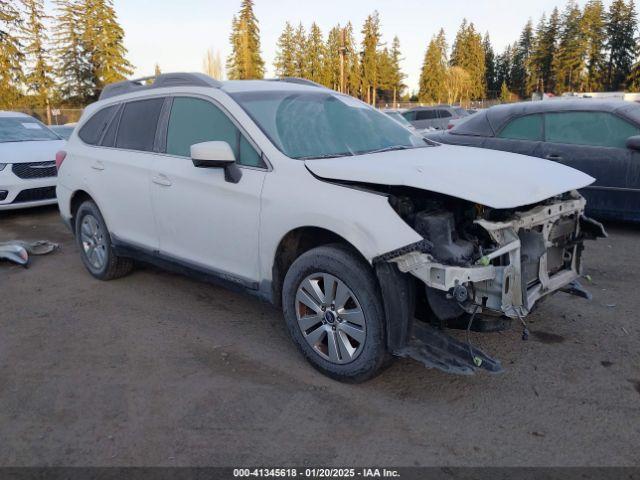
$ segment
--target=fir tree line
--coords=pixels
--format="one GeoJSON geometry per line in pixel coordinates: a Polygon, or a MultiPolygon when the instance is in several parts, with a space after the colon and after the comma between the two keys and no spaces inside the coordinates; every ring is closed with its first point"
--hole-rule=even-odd
{"type": "Polygon", "coordinates": [[[549,16],[543,14],[536,26],[530,20],[526,23],[518,40],[496,55],[487,32],[482,39],[473,25],[464,20],[456,36],[452,49],[451,58],[447,58],[446,40],[443,30],[432,39],[427,49],[420,78],[419,101],[434,103],[451,100],[450,90],[457,82],[464,85],[457,87],[456,102],[499,96],[504,102],[518,98],[530,98],[534,92],[561,94],[566,92],[635,91],[640,90],[640,65],[636,60],[639,53],[637,39],[638,21],[633,0],[614,0],[607,11],[601,0],[588,0],[582,10],[574,0],[569,0],[561,13],[556,7],[549,16]],[[452,67],[461,67],[467,74],[463,74],[452,67]]]}
{"type": "Polygon", "coordinates": [[[558,95],[568,92],[629,91],[638,91],[640,87],[639,67],[637,61],[638,51],[638,21],[633,0],[614,0],[607,10],[601,0],[588,0],[582,10],[574,0],[569,0],[562,11],[556,7],[548,17],[543,14],[534,29],[531,20],[526,24],[518,40],[506,48],[502,54],[496,56],[494,71],[486,75],[493,75],[494,80],[487,88],[493,91],[511,92],[522,98],[529,98],[533,92],[552,93],[558,95]]]}
{"type": "MultiPolygon", "coordinates": [[[[274,68],[276,77],[296,77],[308,79],[322,85],[360,98],[370,103],[380,101],[393,102],[398,101],[406,87],[403,82],[405,78],[400,66],[402,59],[399,40],[396,36],[389,46],[382,41],[380,18],[378,12],[373,12],[365,21],[361,31],[362,40],[360,44],[355,41],[353,24],[349,23],[343,26],[339,24],[330,29],[326,37],[315,22],[307,28],[301,23],[294,25],[287,21],[277,42],[274,68]]],[[[227,60],[227,72],[229,79],[245,79],[264,78],[264,63],[260,55],[259,26],[253,10],[254,0],[243,0],[239,14],[232,20],[231,53],[227,60]],[[254,48],[245,48],[250,43],[254,48]]]]}
{"type": "Polygon", "coordinates": [[[25,107],[34,108],[45,108],[55,103],[82,106],[96,99],[105,85],[125,78],[132,73],[132,66],[126,58],[127,51],[124,46],[124,32],[118,21],[112,0],[54,0],[54,11],[51,16],[45,11],[44,0],[1,0],[0,5],[0,109],[25,107]]]}

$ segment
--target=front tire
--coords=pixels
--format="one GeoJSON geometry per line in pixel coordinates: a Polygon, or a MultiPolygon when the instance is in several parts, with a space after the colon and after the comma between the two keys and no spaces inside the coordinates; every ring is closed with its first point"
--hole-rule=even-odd
{"type": "Polygon", "coordinates": [[[300,256],[289,269],[284,280],[282,299],[285,320],[292,339],[312,366],[331,378],[341,381],[355,383],[365,381],[377,375],[389,362],[390,356],[386,350],[384,324],[384,311],[378,286],[370,266],[349,249],[339,244],[334,244],[313,249],[300,256]]]}
{"type": "Polygon", "coordinates": [[[116,255],[113,249],[109,232],[100,211],[95,203],[91,201],[85,201],[78,209],[75,222],[76,238],[80,251],[82,261],[91,275],[100,280],[106,281],[116,279],[127,275],[133,269],[133,263],[131,259],[120,257],[116,255]]]}

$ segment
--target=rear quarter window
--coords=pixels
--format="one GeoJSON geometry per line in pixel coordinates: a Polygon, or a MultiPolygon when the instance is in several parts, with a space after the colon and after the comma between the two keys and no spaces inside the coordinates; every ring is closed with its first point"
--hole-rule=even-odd
{"type": "Polygon", "coordinates": [[[78,135],[82,141],[90,145],[98,145],[103,133],[107,127],[117,106],[109,106],[98,111],[80,128],[78,135]]]}

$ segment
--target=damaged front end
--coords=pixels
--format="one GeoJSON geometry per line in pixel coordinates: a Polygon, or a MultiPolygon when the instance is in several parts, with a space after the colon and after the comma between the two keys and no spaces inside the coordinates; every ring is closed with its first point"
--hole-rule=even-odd
{"type": "Polygon", "coordinates": [[[502,210],[492,209],[449,198],[422,194],[390,196],[390,202],[402,218],[423,237],[424,241],[378,258],[378,274],[385,294],[384,280],[379,273],[389,270],[389,266],[381,268],[380,263],[396,266],[399,275],[408,274],[419,282],[414,282],[416,311],[414,316],[419,318],[421,304],[429,313],[423,318],[432,324],[414,324],[403,345],[397,342],[392,350],[398,355],[416,357],[428,366],[455,373],[470,373],[478,367],[494,372],[502,370],[498,363],[467,343],[459,342],[433,327],[471,328],[477,314],[482,331],[499,330],[512,319],[523,320],[542,298],[558,291],[584,296],[589,296],[577,283],[581,273],[581,260],[584,240],[607,236],[602,225],[584,216],[585,200],[575,191],[525,208],[502,210]],[[442,366],[442,357],[449,358],[442,366]]]}

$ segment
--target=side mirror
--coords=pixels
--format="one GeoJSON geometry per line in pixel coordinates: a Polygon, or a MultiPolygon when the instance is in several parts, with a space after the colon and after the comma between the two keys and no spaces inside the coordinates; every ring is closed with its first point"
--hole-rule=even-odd
{"type": "Polygon", "coordinates": [[[225,172],[225,181],[232,183],[238,183],[242,176],[242,172],[235,162],[236,160],[233,151],[228,143],[223,141],[212,141],[195,144],[190,147],[192,161],[195,167],[200,168],[223,168],[225,172]]]}
{"type": "Polygon", "coordinates": [[[636,136],[633,136],[628,138],[626,142],[626,144],[627,148],[632,150],[639,151],[640,151],[640,135],[636,136]]]}

